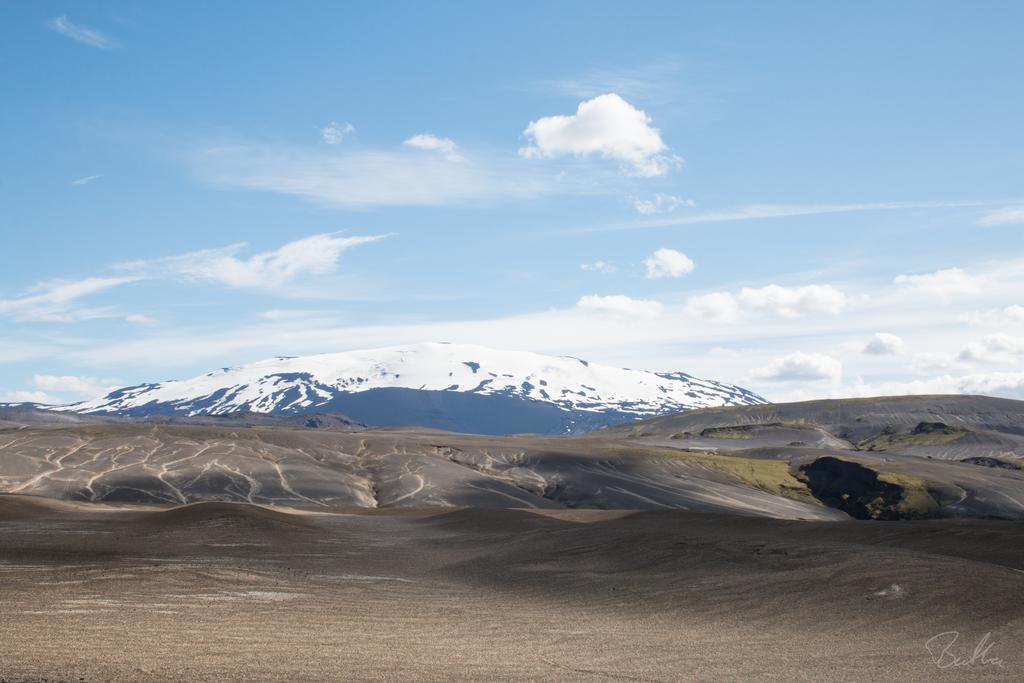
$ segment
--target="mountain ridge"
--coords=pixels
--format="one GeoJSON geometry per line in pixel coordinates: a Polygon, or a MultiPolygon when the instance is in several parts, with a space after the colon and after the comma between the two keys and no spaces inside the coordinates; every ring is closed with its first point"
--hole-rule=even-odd
{"type": "Polygon", "coordinates": [[[178,415],[213,415],[243,411],[281,415],[337,411],[363,423],[379,426],[419,426],[488,434],[531,432],[551,434],[572,433],[695,408],[768,403],[764,398],[743,387],[694,377],[683,372],[655,372],[611,367],[568,356],[548,356],[529,352],[497,350],[473,345],[430,342],[419,344],[298,357],[280,356],[237,367],[224,368],[188,379],[138,385],[117,389],[99,398],[59,407],[77,413],[129,416],[178,415]]]}

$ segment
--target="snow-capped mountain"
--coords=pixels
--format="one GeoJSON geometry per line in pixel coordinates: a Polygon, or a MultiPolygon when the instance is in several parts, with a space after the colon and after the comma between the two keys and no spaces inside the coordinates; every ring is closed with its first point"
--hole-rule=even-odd
{"type": "Polygon", "coordinates": [[[661,373],[604,366],[573,358],[449,343],[426,343],[301,357],[278,357],[234,368],[225,368],[192,379],[126,387],[96,399],[65,407],[70,411],[128,416],[222,414],[242,410],[278,414],[336,411],[373,426],[424,426],[476,433],[570,433],[693,408],[766,403],[765,399],[745,389],[676,372],[661,373]]]}

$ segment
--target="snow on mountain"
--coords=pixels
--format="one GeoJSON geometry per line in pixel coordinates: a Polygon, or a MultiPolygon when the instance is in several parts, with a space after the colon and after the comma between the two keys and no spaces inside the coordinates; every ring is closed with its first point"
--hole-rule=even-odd
{"type": "MultiPolygon", "coordinates": [[[[745,389],[676,372],[660,373],[603,366],[571,357],[556,357],[526,352],[498,350],[472,345],[441,343],[420,344],[300,357],[278,357],[235,368],[226,368],[190,379],[142,385],[116,390],[100,398],[66,406],[75,412],[129,415],[176,414],[220,414],[243,410],[283,415],[335,408],[369,424],[392,424],[427,425],[468,431],[440,418],[439,413],[449,410],[466,410],[469,404],[455,396],[514,400],[537,409],[555,408],[566,416],[559,428],[543,427],[542,431],[574,431],[695,408],[766,403],[763,398],[745,389]],[[403,409],[428,415],[417,422],[400,414],[403,409]],[[377,421],[352,413],[361,411],[379,414],[377,421]]],[[[514,410],[515,402],[493,400],[486,404],[495,410],[514,410]]]]}

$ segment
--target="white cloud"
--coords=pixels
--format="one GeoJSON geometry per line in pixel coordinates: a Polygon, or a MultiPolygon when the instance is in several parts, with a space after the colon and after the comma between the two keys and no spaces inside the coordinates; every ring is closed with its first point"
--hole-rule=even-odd
{"type": "Polygon", "coordinates": [[[727,292],[715,292],[707,294],[692,296],[687,300],[686,310],[689,315],[697,319],[715,322],[734,322],[739,319],[740,307],[735,297],[727,292]]]}
{"type": "Polygon", "coordinates": [[[790,382],[803,381],[827,381],[833,383],[839,383],[842,375],[842,364],[834,358],[823,354],[796,352],[774,360],[766,366],[751,373],[752,378],[768,381],[790,382]]]}
{"type": "Polygon", "coordinates": [[[894,280],[894,284],[908,287],[925,294],[936,298],[943,302],[948,302],[960,296],[968,296],[978,294],[981,289],[980,280],[968,274],[964,269],[953,267],[925,274],[907,275],[898,275],[894,280]]]}
{"type": "Polygon", "coordinates": [[[860,384],[844,388],[840,395],[847,396],[883,396],[906,395],[957,394],[998,396],[1016,399],[1024,399],[1024,372],[992,372],[971,374],[956,376],[947,374],[927,379],[904,382],[887,382],[860,384]]]}
{"type": "Polygon", "coordinates": [[[0,316],[6,316],[21,321],[67,322],[104,317],[115,317],[106,309],[75,309],[74,304],[80,299],[125,284],[137,281],[140,277],[91,277],[78,280],[53,280],[40,283],[29,290],[24,296],[8,299],[0,299],[0,316]]]}
{"type": "Polygon", "coordinates": [[[810,204],[804,205],[762,204],[708,211],[698,214],[642,220],[629,223],[596,227],[588,226],[575,231],[587,233],[657,228],[675,226],[807,216],[878,211],[898,211],[916,209],[933,209],[979,207],[991,206],[998,203],[990,201],[964,200],[949,201],[877,202],[842,204],[810,204]]]}
{"type": "Polygon", "coordinates": [[[83,186],[103,177],[102,173],[97,175],[92,175],[79,178],[71,181],[70,184],[72,186],[83,186]]]}
{"type": "Polygon", "coordinates": [[[591,263],[585,263],[580,265],[581,270],[600,273],[603,274],[610,274],[616,272],[616,268],[613,263],[601,260],[598,260],[591,263]]]}
{"type": "Polygon", "coordinates": [[[1017,225],[1024,224],[1024,206],[1012,206],[989,211],[979,220],[979,224],[985,226],[1017,225]]]}
{"type": "Polygon", "coordinates": [[[462,163],[453,163],[441,154],[426,154],[408,147],[400,151],[342,151],[343,147],[294,148],[264,145],[218,145],[189,155],[188,160],[201,178],[218,186],[282,193],[342,207],[395,206],[437,206],[485,200],[507,201],[559,193],[592,193],[596,191],[593,179],[577,178],[560,179],[525,167],[517,160],[486,160],[480,164],[467,157],[462,163]]]}
{"type": "Polygon", "coordinates": [[[62,15],[47,22],[47,27],[77,42],[93,47],[103,49],[109,49],[115,46],[109,38],[96,30],[83,26],[75,24],[69,20],[66,16],[62,15]]]}
{"type": "Polygon", "coordinates": [[[259,313],[258,317],[266,320],[277,321],[311,320],[322,316],[323,315],[320,311],[305,309],[270,309],[259,313]]]}
{"type": "Polygon", "coordinates": [[[637,212],[643,215],[651,215],[661,213],[670,213],[681,206],[692,207],[697,204],[691,199],[686,199],[677,196],[658,193],[651,199],[634,199],[634,207],[637,212]]]}
{"type": "Polygon", "coordinates": [[[435,151],[441,153],[443,157],[449,161],[462,161],[463,157],[456,152],[457,146],[455,142],[451,139],[438,137],[432,134],[417,134],[403,141],[404,145],[418,149],[428,151],[435,151]]]}
{"type": "Polygon", "coordinates": [[[83,307],[78,305],[79,300],[122,285],[149,279],[174,278],[215,282],[234,287],[266,288],[277,287],[304,275],[320,275],[333,272],[342,253],[357,246],[378,240],[384,236],[340,236],[332,234],[319,234],[289,243],[277,249],[242,258],[237,255],[246,245],[242,243],[222,248],[204,250],[153,260],[122,263],[115,267],[126,275],[87,278],[76,280],[52,280],[39,283],[20,296],[0,300],[0,315],[21,322],[77,322],[89,320],[119,318],[130,323],[149,326],[157,322],[154,318],[140,313],[124,314],[108,307],[83,307]]]}
{"type": "MultiPolygon", "coordinates": [[[[832,384],[822,381],[759,383],[765,387],[777,387],[768,395],[776,401],[871,394],[957,390],[956,377],[991,370],[1022,370],[1022,366],[974,366],[956,358],[968,343],[995,331],[1024,337],[1019,328],[975,328],[964,323],[962,316],[973,310],[1004,312],[1013,302],[1024,302],[1023,260],[1010,260],[964,264],[983,282],[983,297],[956,304],[955,308],[924,306],[913,296],[900,296],[891,282],[847,284],[848,305],[841,315],[825,320],[818,316],[791,318],[755,313],[738,300],[739,286],[728,292],[711,292],[708,299],[666,301],[657,317],[642,317],[602,310],[597,301],[576,306],[501,316],[456,317],[447,308],[422,317],[398,317],[374,306],[354,321],[345,310],[322,310],[314,316],[276,314],[262,317],[246,314],[221,321],[135,330],[131,334],[91,338],[67,335],[29,339],[19,333],[14,352],[20,358],[61,357],[78,374],[133,373],[132,381],[187,374],[277,355],[299,355],[438,339],[583,357],[593,361],[658,370],[682,370],[702,377],[749,384],[752,371],[797,350],[828,355],[843,362],[841,383],[832,384]],[[902,336],[911,354],[900,364],[859,353],[879,329],[902,336]],[[736,355],[708,354],[715,346],[740,350],[736,355]],[[26,341],[39,342],[45,351],[24,348],[26,341]],[[727,324],[729,318],[742,313],[742,324],[727,324]],[[931,383],[936,375],[946,377],[945,384],[931,383]]],[[[0,358],[4,352],[4,330],[0,329],[0,358]]],[[[251,253],[239,252],[233,255],[244,261],[251,253]]]]}
{"type": "Polygon", "coordinates": [[[555,158],[565,156],[587,156],[595,154],[630,164],[634,173],[641,176],[661,176],[679,163],[678,157],[670,155],[658,129],[651,126],[651,118],[615,93],[608,93],[580,103],[575,115],[559,115],[544,117],[530,123],[523,133],[531,142],[519,152],[526,157],[555,158]]]}
{"type": "Polygon", "coordinates": [[[948,370],[956,365],[956,359],[952,354],[941,352],[922,352],[914,355],[912,363],[912,367],[915,371],[922,372],[928,372],[936,370],[948,370]]]}
{"type": "Polygon", "coordinates": [[[1024,338],[1015,337],[1005,334],[993,334],[985,337],[980,340],[969,343],[958,355],[959,360],[967,362],[996,363],[1010,363],[1015,361],[1016,357],[1024,356],[1024,338]]]}
{"type": "Polygon", "coordinates": [[[75,398],[82,399],[94,398],[103,395],[118,388],[118,382],[109,380],[101,380],[95,377],[68,375],[60,375],[36,374],[33,378],[33,383],[36,389],[45,392],[54,392],[58,395],[69,395],[75,398]]]}
{"type": "Polygon", "coordinates": [[[0,394],[0,401],[16,403],[28,402],[55,405],[64,404],[78,400],[95,398],[110,392],[121,385],[115,380],[101,380],[94,377],[66,375],[35,374],[32,379],[34,390],[13,391],[0,394]]]}
{"type": "Polygon", "coordinates": [[[904,342],[902,338],[894,334],[888,333],[877,333],[863,346],[862,353],[870,355],[897,355],[903,352],[904,342]]]}
{"type": "Polygon", "coordinates": [[[608,68],[597,68],[570,78],[537,81],[536,85],[540,91],[546,94],[552,92],[581,99],[588,99],[604,93],[615,92],[627,97],[636,97],[649,102],[669,102],[675,99],[678,94],[682,64],[675,60],[662,60],[635,66],[608,68]]]}
{"type": "Polygon", "coordinates": [[[222,248],[202,250],[156,260],[121,263],[120,268],[159,277],[183,277],[187,279],[217,282],[233,287],[246,288],[267,288],[278,287],[302,275],[320,275],[333,272],[342,253],[357,246],[379,240],[382,236],[339,236],[331,234],[318,234],[288,243],[278,249],[260,253],[247,258],[241,258],[236,255],[247,245],[241,243],[222,248]]]}
{"type": "Polygon", "coordinates": [[[645,268],[645,277],[650,279],[659,278],[677,278],[694,271],[694,263],[685,253],[669,248],[660,248],[643,261],[645,268]]]}
{"type": "Polygon", "coordinates": [[[810,285],[793,288],[788,288],[777,285],[769,285],[758,288],[744,288],[740,291],[739,299],[742,304],[750,309],[769,312],[787,318],[794,318],[813,313],[839,314],[847,304],[845,293],[829,285],[810,285]]]}
{"type": "Polygon", "coordinates": [[[601,296],[597,295],[588,295],[580,298],[576,305],[576,310],[628,317],[651,319],[661,315],[664,306],[659,302],[650,300],[635,299],[622,295],[601,296]]]}
{"type": "Polygon", "coordinates": [[[63,403],[62,399],[56,396],[40,391],[13,391],[0,394],[0,402],[19,403],[37,403],[47,405],[55,405],[63,403]]]}
{"type": "Polygon", "coordinates": [[[966,322],[978,325],[998,326],[1019,325],[1024,324],[1024,306],[1018,305],[1011,305],[1004,308],[999,308],[980,311],[975,311],[964,315],[960,318],[966,322]]]}
{"type": "Polygon", "coordinates": [[[320,131],[321,139],[325,144],[334,145],[341,143],[345,137],[354,132],[355,128],[351,123],[347,122],[340,124],[332,121],[320,131]]]}
{"type": "Polygon", "coordinates": [[[1024,399],[1024,372],[994,372],[990,373],[972,374],[954,378],[941,378],[935,382],[940,386],[944,385],[949,387],[948,391],[957,393],[995,395],[1024,399]]]}

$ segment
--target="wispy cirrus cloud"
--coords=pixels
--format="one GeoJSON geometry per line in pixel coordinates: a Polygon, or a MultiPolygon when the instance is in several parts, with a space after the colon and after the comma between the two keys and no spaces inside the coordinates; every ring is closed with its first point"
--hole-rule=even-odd
{"type": "Polygon", "coordinates": [[[139,325],[152,325],[157,321],[150,316],[139,313],[124,314],[111,307],[84,306],[82,300],[124,285],[149,280],[178,280],[215,283],[235,288],[273,289],[289,283],[303,276],[325,275],[336,271],[342,253],[361,245],[383,239],[386,235],[364,236],[345,236],[334,234],[318,234],[287,243],[278,248],[246,256],[241,255],[248,245],[240,243],[218,248],[199,250],[169,257],[120,263],[112,268],[118,275],[96,276],[73,280],[59,279],[40,282],[19,296],[0,299],[0,316],[20,322],[61,322],[66,323],[115,318],[139,325]]]}
{"type": "Polygon", "coordinates": [[[68,322],[115,316],[108,308],[80,308],[76,305],[80,299],[141,279],[137,276],[118,276],[116,277],[91,277],[75,280],[52,280],[39,283],[20,296],[0,300],[0,315],[19,321],[68,322]]]}
{"type": "Polygon", "coordinates": [[[979,219],[979,224],[985,226],[1020,225],[1024,225],[1024,206],[1012,206],[992,210],[988,212],[979,219]]]}
{"type": "Polygon", "coordinates": [[[97,174],[83,177],[70,181],[70,186],[83,186],[91,183],[103,177],[103,174],[97,174]]]}
{"type": "Polygon", "coordinates": [[[956,200],[946,201],[869,202],[830,204],[759,204],[652,219],[602,226],[590,226],[572,231],[582,233],[623,231],[681,226],[805,216],[878,211],[895,211],[921,209],[966,208],[978,208],[1004,205],[1013,202],[982,200],[956,200]]]}
{"type": "Polygon", "coordinates": [[[278,248],[245,257],[238,256],[247,246],[245,242],[218,248],[201,250],[159,259],[121,263],[116,268],[148,278],[182,278],[187,280],[213,282],[237,288],[270,288],[279,287],[303,275],[323,275],[335,271],[342,253],[358,246],[379,240],[385,236],[344,236],[332,234],[318,234],[288,243],[278,248]]]}
{"type": "Polygon", "coordinates": [[[117,46],[109,37],[92,28],[74,23],[64,14],[49,20],[46,24],[48,28],[78,43],[100,49],[111,49],[117,46]]]}
{"type": "Polygon", "coordinates": [[[691,199],[687,199],[677,196],[660,193],[656,193],[652,198],[648,199],[633,198],[633,205],[638,214],[645,215],[651,215],[663,213],[670,213],[681,207],[692,207],[697,204],[691,199]]]}
{"type": "Polygon", "coordinates": [[[376,206],[437,206],[480,201],[520,199],[573,190],[573,182],[559,180],[556,173],[540,173],[504,159],[476,159],[463,153],[457,161],[443,154],[422,154],[422,146],[407,146],[403,149],[346,151],[256,144],[211,145],[188,156],[188,161],[200,178],[220,187],[264,191],[296,196],[334,206],[361,208],[376,206]]]}
{"type": "Polygon", "coordinates": [[[649,103],[671,100],[677,94],[682,64],[675,60],[665,59],[636,66],[594,68],[575,76],[555,79],[546,79],[535,82],[536,89],[545,92],[553,92],[581,99],[589,99],[604,93],[615,92],[623,96],[649,103]]]}

